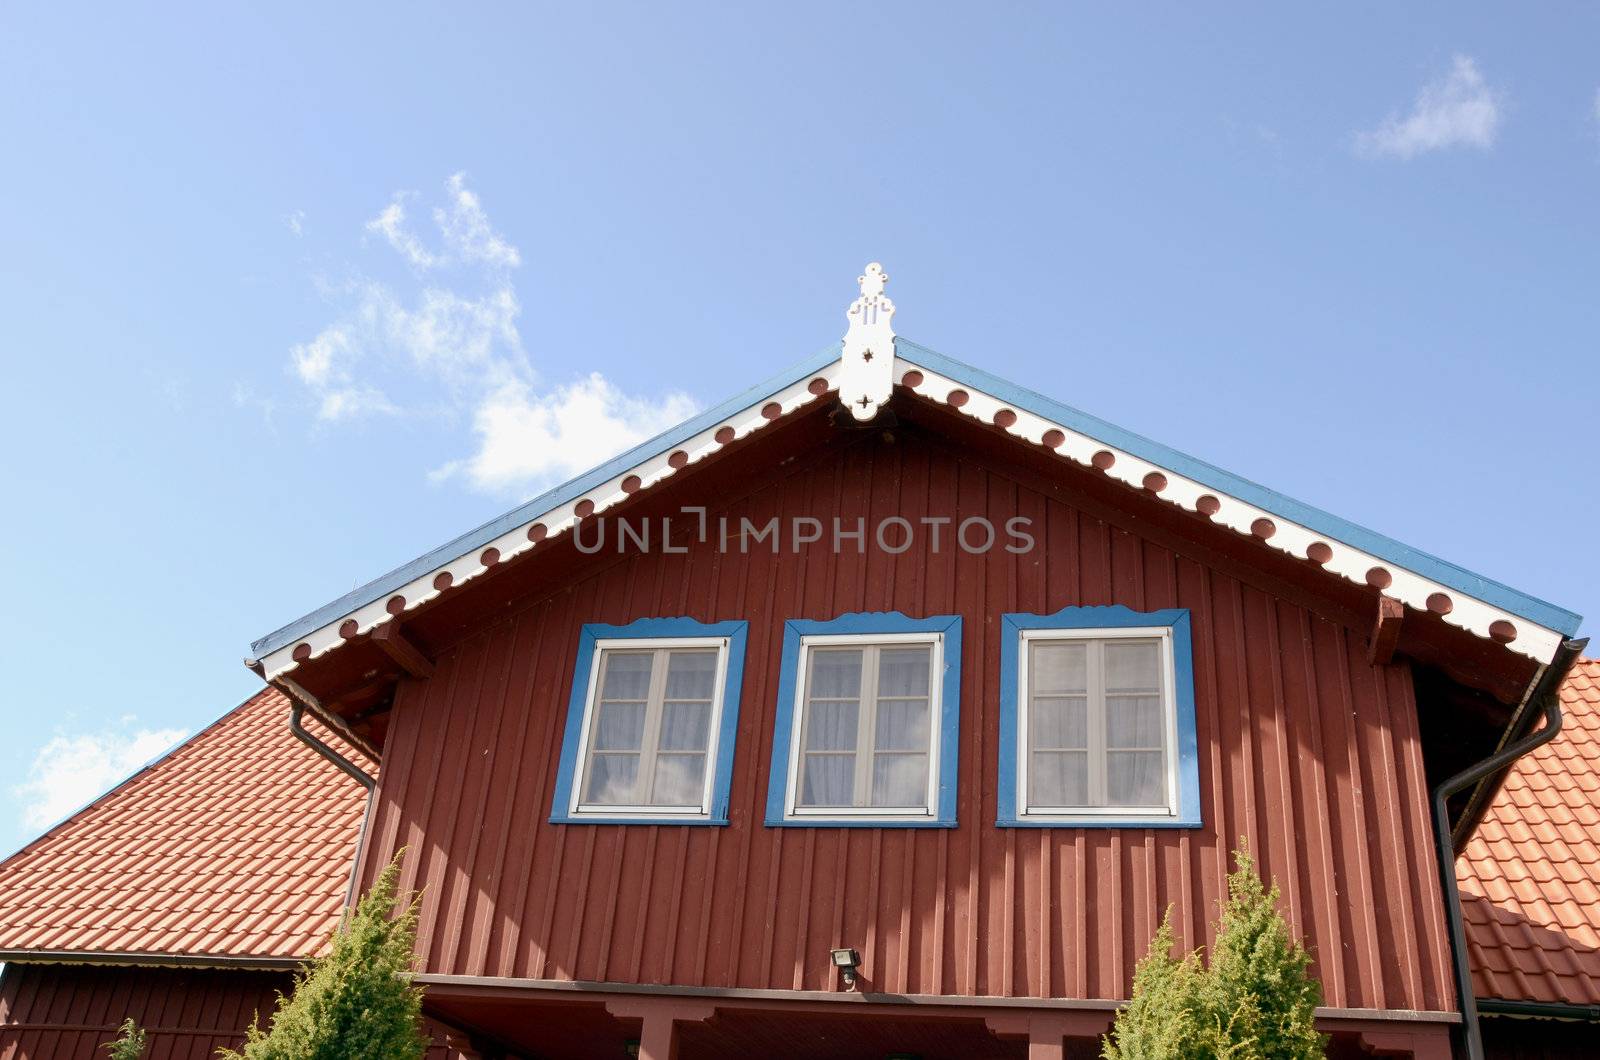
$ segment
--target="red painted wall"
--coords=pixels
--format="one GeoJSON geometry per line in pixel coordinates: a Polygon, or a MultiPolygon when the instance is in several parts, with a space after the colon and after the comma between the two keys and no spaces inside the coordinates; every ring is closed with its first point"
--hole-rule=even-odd
{"type": "Polygon", "coordinates": [[[402,845],[410,850],[405,883],[425,888],[419,949],[430,972],[766,988],[838,989],[826,950],[840,944],[860,949],[869,989],[930,994],[1126,998],[1133,966],[1169,903],[1181,940],[1201,942],[1224,887],[1228,851],[1242,835],[1283,888],[1285,913],[1314,949],[1330,1007],[1442,1009],[1454,1008],[1409,670],[1368,666],[1363,635],[1325,620],[1171,535],[1029,471],[907,428],[890,444],[874,432],[841,432],[830,446],[752,481],[686,483],[683,504],[721,497],[732,518],[942,516],[1030,517],[1041,547],[1028,555],[906,552],[723,555],[704,545],[683,554],[583,560],[564,589],[513,602],[441,653],[432,678],[403,685],[393,712],[362,874],[366,880],[402,845]],[[1195,831],[995,828],[999,615],[1107,603],[1192,609],[1204,827],[1195,831]],[[769,829],[762,826],[783,621],[865,610],[964,616],[958,829],[769,829]],[[751,623],[728,828],[547,824],[580,625],[674,615],[751,623]]]}
{"type": "MultiPolygon", "coordinates": [[[[0,974],[0,1060],[105,1060],[104,1044],[114,1039],[123,1020],[132,1017],[149,1035],[143,1060],[211,1060],[219,1048],[240,1048],[247,1028],[259,1012],[264,1020],[275,1009],[277,992],[292,989],[290,974],[213,969],[185,970],[120,966],[37,965],[12,963],[0,974]]],[[[464,1060],[464,1054],[445,1044],[445,1028],[429,1020],[426,1027],[433,1039],[426,1060],[464,1060]]]]}
{"type": "Polygon", "coordinates": [[[131,1017],[149,1032],[146,1060],[213,1057],[219,1048],[238,1046],[255,1011],[271,1012],[275,990],[289,988],[289,975],[272,973],[10,964],[0,979],[0,1060],[70,1060],[106,1057],[102,1045],[115,1037],[122,1020],[131,1017]]]}

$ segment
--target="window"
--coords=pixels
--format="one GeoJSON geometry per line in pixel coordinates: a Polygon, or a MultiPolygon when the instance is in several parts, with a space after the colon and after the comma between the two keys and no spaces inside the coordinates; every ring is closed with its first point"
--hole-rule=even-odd
{"type": "Polygon", "coordinates": [[[582,631],[552,820],[563,822],[664,822],[725,824],[746,630],[745,622],[704,624],[687,619],[644,619],[627,626],[585,625],[582,631]]]}
{"type": "Polygon", "coordinates": [[[791,621],[786,624],[767,822],[772,825],[954,826],[960,639],[960,618],[911,619],[899,614],[847,615],[829,622],[791,621]]]}
{"type": "Polygon", "coordinates": [[[1199,818],[1192,670],[1188,612],[1178,609],[1142,614],[1123,607],[1069,608],[1054,615],[1006,615],[1003,619],[999,823],[1005,825],[1196,826],[1199,818]]]}

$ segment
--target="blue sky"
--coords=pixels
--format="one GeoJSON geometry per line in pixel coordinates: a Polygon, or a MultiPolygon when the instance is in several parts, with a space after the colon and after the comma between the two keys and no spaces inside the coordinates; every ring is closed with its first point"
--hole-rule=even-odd
{"type": "Polygon", "coordinates": [[[259,687],[240,662],[250,641],[692,409],[710,404],[837,339],[861,264],[884,261],[903,334],[1581,613],[1600,613],[1600,577],[1588,552],[1598,492],[1591,481],[1600,172],[1600,11],[1583,7],[1346,6],[1322,13],[1273,7],[1120,9],[884,3],[873,5],[305,5],[179,11],[7,4],[0,34],[0,427],[6,605],[0,612],[0,850],[7,850],[259,687]]]}

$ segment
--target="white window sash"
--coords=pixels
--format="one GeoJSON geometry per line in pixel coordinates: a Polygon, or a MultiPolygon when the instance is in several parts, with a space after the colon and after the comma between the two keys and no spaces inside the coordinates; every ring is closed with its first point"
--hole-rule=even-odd
{"type": "MultiPolygon", "coordinates": [[[[1178,780],[1176,677],[1171,626],[1146,627],[1050,628],[1022,630],[1019,647],[1016,716],[1017,737],[1016,796],[1020,817],[1050,819],[1145,819],[1177,816],[1178,780]],[[1030,673],[1032,646],[1039,642],[1084,643],[1117,639],[1159,640],[1164,742],[1163,746],[1166,805],[1136,806],[1095,805],[1079,806],[1033,805],[1029,778],[1033,757],[1030,731],[1034,698],[1030,673]]],[[[1102,677],[1091,646],[1087,686],[1088,760],[1087,791],[1105,799],[1106,748],[1104,735],[1106,698],[1102,677]]]]}
{"type": "Polygon", "coordinates": [[[727,637],[683,637],[675,638],[612,638],[595,640],[590,666],[585,706],[568,813],[575,817],[645,817],[666,820],[702,820],[709,817],[721,724],[729,644],[727,637]],[[606,652],[655,652],[647,698],[636,790],[647,797],[653,788],[656,761],[662,753],[659,745],[659,732],[665,710],[664,692],[671,649],[716,650],[717,656],[713,679],[712,696],[701,798],[698,807],[586,803],[582,801],[590,774],[590,745],[598,720],[601,675],[606,652]]]}
{"type": "MultiPolygon", "coordinates": [[[[791,727],[785,817],[790,820],[843,819],[864,823],[928,819],[937,816],[936,798],[939,782],[942,717],[943,634],[935,632],[881,634],[821,634],[802,636],[796,666],[796,685],[791,727]],[[811,653],[814,648],[843,647],[862,649],[916,645],[929,646],[929,738],[926,750],[928,766],[924,804],[912,807],[853,806],[845,807],[816,807],[800,805],[805,734],[811,678],[811,653]]],[[[864,651],[858,712],[855,757],[855,798],[870,789],[876,743],[878,651],[864,651]]]]}

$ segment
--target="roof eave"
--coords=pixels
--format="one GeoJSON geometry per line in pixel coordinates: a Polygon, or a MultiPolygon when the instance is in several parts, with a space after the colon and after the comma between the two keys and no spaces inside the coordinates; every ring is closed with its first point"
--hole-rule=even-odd
{"type": "MultiPolygon", "coordinates": [[[[1538,662],[1546,663],[1581,622],[1580,616],[1476,574],[908,340],[895,337],[894,383],[1037,446],[1042,445],[1083,465],[1100,467],[1107,475],[1302,560],[1310,559],[1329,573],[1383,593],[1538,662]]],[[[802,363],[338,599],[254,643],[250,663],[269,680],[419,606],[576,525],[578,519],[604,511],[838,388],[840,345],[835,343],[802,363]]]]}
{"type": "MultiPolygon", "coordinates": [[[[247,665],[257,669],[276,653],[328,624],[339,622],[376,601],[383,601],[421,576],[447,569],[458,559],[474,554],[522,531],[537,520],[545,519],[610,486],[616,494],[627,476],[703,435],[730,425],[740,438],[762,424],[743,422],[785,391],[826,372],[838,362],[840,343],[834,343],[776,376],[741,393],[573,479],[363,585],[253,642],[247,665]]],[[[796,404],[804,404],[818,395],[809,393],[796,404]]],[[[677,469],[664,468],[658,478],[677,469]]],[[[510,541],[513,547],[533,543],[510,541]]],[[[268,665],[264,677],[277,671],[268,665]]]]}
{"type": "Polygon", "coordinates": [[[294,971],[304,966],[313,957],[254,956],[250,955],[168,953],[132,951],[89,951],[30,949],[0,949],[0,963],[113,966],[272,971],[294,971]]]}

